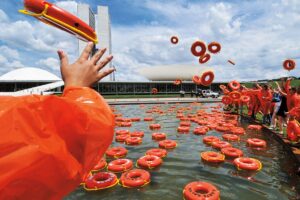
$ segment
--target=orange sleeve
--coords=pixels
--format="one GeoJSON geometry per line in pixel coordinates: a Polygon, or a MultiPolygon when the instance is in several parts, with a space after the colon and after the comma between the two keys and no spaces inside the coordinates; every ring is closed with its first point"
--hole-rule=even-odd
{"type": "Polygon", "coordinates": [[[291,79],[287,80],[284,86],[285,87],[285,91],[287,95],[290,95],[289,89],[291,88],[291,80],[289,80],[291,79]]]}
{"type": "Polygon", "coordinates": [[[1,137],[0,144],[0,199],[12,199],[16,198],[29,199],[60,199],[73,190],[79,185],[82,176],[89,171],[102,156],[112,141],[114,125],[114,117],[109,107],[101,96],[95,91],[89,88],[66,88],[62,97],[52,96],[37,96],[37,95],[21,97],[1,97],[0,100],[0,133],[1,137]]]}

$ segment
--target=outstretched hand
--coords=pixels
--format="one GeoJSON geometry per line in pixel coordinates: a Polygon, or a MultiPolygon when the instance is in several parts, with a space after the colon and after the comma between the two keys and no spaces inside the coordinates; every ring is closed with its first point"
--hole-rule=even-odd
{"type": "Polygon", "coordinates": [[[92,51],[94,44],[90,42],[86,46],[81,55],[73,64],[69,64],[67,54],[60,50],[59,49],[58,53],[60,60],[61,72],[62,78],[65,83],[65,87],[69,86],[90,87],[95,83],[99,81],[103,78],[111,73],[116,70],[113,67],[103,71],[99,71],[114,58],[110,55],[101,60],[100,60],[104,53],[105,53],[106,49],[100,49],[90,60],[89,57],[91,51],[92,51]]]}

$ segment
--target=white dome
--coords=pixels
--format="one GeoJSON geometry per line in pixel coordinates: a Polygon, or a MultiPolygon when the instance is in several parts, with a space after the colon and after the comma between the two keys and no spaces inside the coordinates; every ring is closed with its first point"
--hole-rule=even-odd
{"type": "Polygon", "coordinates": [[[61,80],[60,78],[53,74],[45,70],[37,68],[27,67],[26,68],[22,68],[11,71],[1,76],[0,77],[0,81],[57,81],[61,80]]]}

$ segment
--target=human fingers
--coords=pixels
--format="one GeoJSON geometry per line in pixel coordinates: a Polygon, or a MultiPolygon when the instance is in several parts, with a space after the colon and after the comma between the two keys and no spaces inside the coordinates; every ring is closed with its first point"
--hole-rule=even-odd
{"type": "Polygon", "coordinates": [[[114,58],[112,57],[114,56],[110,55],[106,57],[102,60],[96,65],[96,69],[99,71],[100,70],[108,63],[114,58]]]}
{"type": "Polygon", "coordinates": [[[86,46],[84,50],[82,51],[81,55],[78,60],[82,62],[88,60],[90,54],[93,48],[94,44],[91,42],[89,42],[86,46]]]}
{"type": "Polygon", "coordinates": [[[104,48],[97,51],[97,52],[91,59],[95,65],[96,65],[99,60],[103,55],[106,51],[106,48],[104,48]]]}
{"type": "Polygon", "coordinates": [[[64,80],[64,70],[68,65],[69,63],[67,54],[65,54],[62,50],[58,50],[57,52],[60,60],[60,69],[63,80],[64,80]]]}
{"type": "Polygon", "coordinates": [[[98,81],[110,74],[116,70],[114,68],[110,68],[104,71],[100,72],[99,72],[97,77],[98,81]]]}

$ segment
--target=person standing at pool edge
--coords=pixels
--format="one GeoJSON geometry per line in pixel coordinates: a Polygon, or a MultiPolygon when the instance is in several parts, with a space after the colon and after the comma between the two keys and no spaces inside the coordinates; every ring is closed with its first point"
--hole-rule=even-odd
{"type": "Polygon", "coordinates": [[[65,88],[62,97],[54,96],[44,96],[32,95],[20,97],[0,97],[0,175],[0,199],[61,199],[76,188],[81,183],[82,179],[100,159],[112,141],[114,128],[114,116],[110,108],[101,96],[95,91],[90,88],[92,84],[97,82],[114,71],[114,69],[109,69],[105,71],[100,71],[106,64],[112,60],[112,56],[107,57],[98,62],[105,52],[105,49],[100,50],[89,60],[89,55],[93,47],[93,43],[89,43],[86,47],[77,61],[69,66],[67,55],[62,51],[58,51],[61,63],[61,69],[62,77],[65,83],[65,88]]]}

